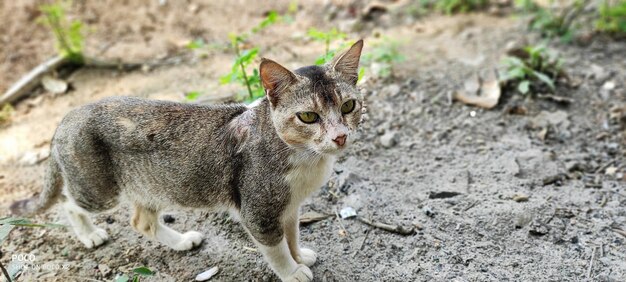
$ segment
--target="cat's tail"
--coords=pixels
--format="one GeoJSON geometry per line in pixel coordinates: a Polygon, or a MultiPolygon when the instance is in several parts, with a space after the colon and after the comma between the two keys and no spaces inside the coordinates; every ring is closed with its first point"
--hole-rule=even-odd
{"type": "Polygon", "coordinates": [[[61,193],[63,183],[59,165],[52,155],[51,155],[48,162],[48,166],[45,174],[44,185],[42,192],[38,196],[36,195],[30,198],[14,202],[10,207],[10,210],[13,215],[22,216],[31,216],[46,210],[56,203],[61,193]]]}

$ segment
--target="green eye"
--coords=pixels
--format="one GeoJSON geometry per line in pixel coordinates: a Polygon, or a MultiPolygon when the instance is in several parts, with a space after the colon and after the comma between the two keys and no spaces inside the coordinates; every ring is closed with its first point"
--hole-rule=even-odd
{"type": "Polygon", "coordinates": [[[299,119],[303,122],[308,124],[317,122],[319,120],[319,116],[317,113],[311,112],[300,112],[296,114],[299,119]]]}
{"type": "Polygon", "coordinates": [[[341,107],[341,110],[342,114],[347,114],[353,111],[355,107],[355,100],[348,100],[350,101],[346,101],[341,107]]]}

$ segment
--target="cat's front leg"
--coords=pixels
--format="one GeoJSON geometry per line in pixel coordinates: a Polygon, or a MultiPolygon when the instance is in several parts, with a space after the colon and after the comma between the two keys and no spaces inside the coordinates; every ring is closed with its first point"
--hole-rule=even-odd
{"type": "Polygon", "coordinates": [[[311,249],[305,248],[301,248],[299,244],[299,214],[297,210],[285,218],[285,226],[284,228],[286,237],[290,252],[292,256],[296,262],[310,266],[314,265],[317,259],[317,253],[311,249]]]}
{"type": "Polygon", "coordinates": [[[278,218],[268,223],[267,218],[263,219],[256,218],[250,219],[243,218],[243,223],[261,252],[272,269],[279,277],[282,281],[297,282],[307,282],[312,281],[313,277],[311,270],[306,265],[298,263],[292,256],[282,227],[278,222],[278,218]]]}

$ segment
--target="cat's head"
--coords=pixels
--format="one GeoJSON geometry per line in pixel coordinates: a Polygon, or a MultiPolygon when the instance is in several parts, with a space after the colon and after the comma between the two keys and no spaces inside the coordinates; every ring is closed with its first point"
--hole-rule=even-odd
{"type": "Polygon", "coordinates": [[[335,57],[331,63],[321,66],[309,66],[300,68],[292,72],[272,60],[263,59],[260,66],[260,77],[270,104],[272,121],[280,138],[291,147],[314,152],[318,154],[336,154],[353,142],[354,134],[361,119],[363,100],[360,93],[356,87],[358,76],[358,70],[363,41],[359,40],[345,52],[335,57]]]}

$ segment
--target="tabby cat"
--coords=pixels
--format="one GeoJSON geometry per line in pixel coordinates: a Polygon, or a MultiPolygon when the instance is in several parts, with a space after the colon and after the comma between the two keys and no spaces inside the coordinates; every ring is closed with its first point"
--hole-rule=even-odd
{"type": "Polygon", "coordinates": [[[177,207],[197,209],[227,208],[237,216],[275,273],[284,281],[311,281],[313,276],[309,267],[316,262],[317,255],[313,250],[299,247],[298,209],[303,200],[327,181],[336,157],[352,142],[362,114],[363,100],[356,87],[360,57],[363,44],[361,39],[327,65],[302,67],[293,72],[271,60],[263,59],[260,65],[260,76],[266,95],[255,106],[235,105],[197,105],[123,97],[112,97],[75,109],[65,116],[53,136],[43,192],[37,197],[14,203],[11,208],[14,214],[34,214],[45,210],[57,202],[61,204],[78,239],[88,248],[99,246],[108,239],[107,232],[92,223],[88,214],[111,210],[122,198],[135,205],[131,224],[137,231],[176,250],[188,250],[202,244],[203,234],[193,231],[180,233],[159,222],[159,213],[166,208],[177,207]]]}

